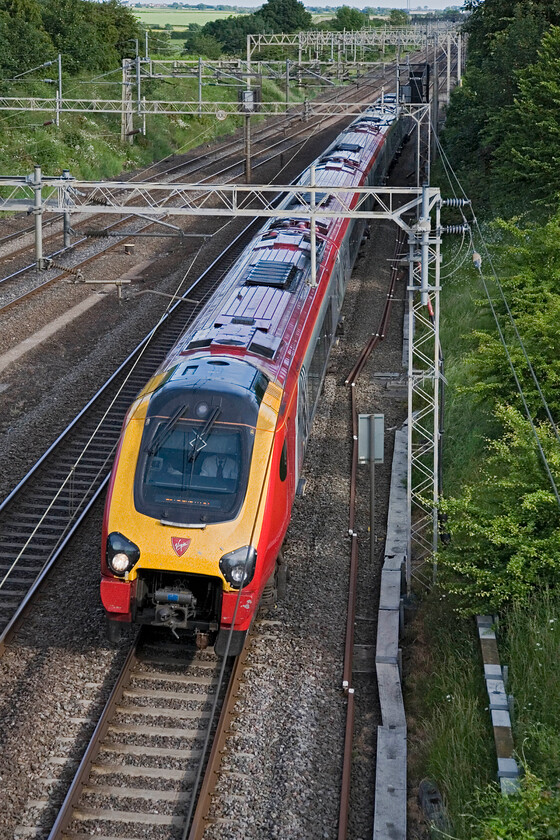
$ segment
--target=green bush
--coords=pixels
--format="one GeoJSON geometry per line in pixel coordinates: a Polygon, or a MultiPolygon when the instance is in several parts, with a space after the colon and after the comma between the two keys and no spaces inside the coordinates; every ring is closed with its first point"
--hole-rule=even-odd
{"type": "Polygon", "coordinates": [[[493,785],[480,793],[473,804],[475,813],[474,817],[471,821],[471,829],[470,840],[560,840],[560,792],[558,788],[548,789],[539,778],[526,768],[519,793],[514,795],[505,796],[493,785]]]}
{"type": "MultiPolygon", "coordinates": [[[[457,608],[465,614],[496,611],[509,602],[526,599],[533,589],[560,584],[560,510],[542,463],[530,424],[513,407],[500,406],[495,413],[504,428],[503,435],[497,440],[488,442],[487,460],[482,464],[478,477],[464,486],[461,496],[442,502],[441,509],[448,517],[447,527],[452,537],[450,546],[439,554],[440,581],[454,597],[457,608]]],[[[556,478],[556,483],[560,485],[560,452],[552,432],[547,426],[539,426],[538,431],[539,440],[556,478]]]]}

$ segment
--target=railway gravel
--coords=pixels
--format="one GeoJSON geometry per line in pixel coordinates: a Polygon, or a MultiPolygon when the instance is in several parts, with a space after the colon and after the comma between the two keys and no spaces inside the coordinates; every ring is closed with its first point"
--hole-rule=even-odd
{"type": "MultiPolygon", "coordinates": [[[[250,667],[238,701],[238,717],[225,764],[236,772],[223,776],[206,838],[301,838],[319,840],[336,837],[345,700],[341,688],[349,547],[347,531],[347,493],[350,456],[349,398],[343,382],[357,354],[379,321],[388,281],[388,260],[393,254],[394,232],[383,228],[371,240],[351,279],[345,304],[346,332],[333,354],[306,461],[307,494],[296,502],[285,554],[291,572],[286,599],[259,619],[259,633],[250,650],[250,667]]],[[[33,607],[26,624],[0,661],[0,782],[3,792],[0,825],[0,839],[45,837],[126,652],[127,639],[115,650],[105,641],[102,609],[98,595],[101,504],[97,504],[33,607]]],[[[0,488],[6,494],[49,443],[154,322],[162,308],[161,298],[146,293],[119,305],[114,295],[105,295],[89,315],[0,374],[0,488]]],[[[370,837],[373,808],[373,763],[378,712],[373,675],[366,672],[355,679],[358,708],[356,731],[359,759],[352,790],[353,804],[349,836],[355,839],[370,837]]],[[[406,398],[396,390],[386,391],[373,376],[373,371],[401,371],[402,282],[387,339],[375,354],[359,380],[359,411],[384,411],[387,429],[403,422],[406,398]]],[[[372,645],[379,569],[370,563],[367,538],[368,476],[359,472],[360,585],[356,642],[372,645]]],[[[149,287],[168,292],[176,287],[194,251],[166,244],[166,253],[154,256],[153,239],[136,246],[134,260],[153,260],[135,290],[149,287]]],[[[3,346],[22,339],[60,311],[81,287],[67,286],[8,314],[3,346]]],[[[104,280],[122,271],[122,251],[92,270],[92,277],[104,280]]],[[[388,434],[386,458],[376,477],[380,501],[386,494],[391,444],[388,434]]],[[[209,241],[196,269],[218,254],[218,242],[209,241]]],[[[386,511],[381,500],[377,510],[377,531],[381,547],[386,511]]],[[[310,159],[330,141],[325,134],[307,147],[310,159]]]]}

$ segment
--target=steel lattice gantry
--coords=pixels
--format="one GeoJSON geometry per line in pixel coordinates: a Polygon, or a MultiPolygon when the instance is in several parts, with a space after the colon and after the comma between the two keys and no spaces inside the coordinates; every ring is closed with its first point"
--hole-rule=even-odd
{"type": "Polygon", "coordinates": [[[455,24],[443,23],[439,24],[431,22],[420,26],[394,27],[372,27],[359,30],[338,32],[322,30],[312,30],[289,34],[248,34],[247,39],[247,62],[251,61],[255,53],[266,47],[280,47],[297,49],[302,54],[306,52],[310,55],[330,51],[332,55],[338,54],[339,50],[345,53],[354,49],[373,48],[384,52],[386,46],[399,47],[420,50],[426,47],[428,39],[433,43],[434,38],[440,47],[446,42],[448,34],[456,37],[459,30],[455,24]]]}
{"type": "MultiPolygon", "coordinates": [[[[132,120],[134,115],[144,123],[147,116],[160,115],[215,115],[220,119],[247,111],[236,101],[204,101],[202,91],[204,85],[212,81],[240,88],[251,88],[263,78],[286,79],[286,90],[291,79],[299,83],[306,78],[325,85],[345,81],[357,81],[385,63],[385,49],[390,47],[399,54],[402,49],[425,51],[427,62],[434,49],[442,50],[448,58],[448,91],[450,86],[451,54],[455,50],[457,57],[457,79],[461,78],[462,56],[461,30],[454,26],[430,26],[392,28],[376,28],[343,32],[305,31],[289,35],[247,35],[247,60],[222,60],[214,62],[198,60],[154,60],[148,57],[123,60],[122,66],[107,74],[106,84],[115,85],[120,95],[116,97],[84,96],[72,98],[63,95],[61,80],[55,97],[20,96],[0,96],[0,111],[50,113],[58,125],[62,113],[121,114],[124,135],[132,134],[132,120]],[[191,78],[198,80],[198,98],[191,100],[154,100],[143,95],[143,85],[147,80],[191,78]],[[256,52],[268,46],[285,48],[286,56],[283,60],[255,60],[256,52]],[[363,52],[368,49],[376,49],[375,60],[365,60],[363,52]],[[297,62],[290,60],[296,50],[297,62]]],[[[370,103],[289,102],[288,94],[285,101],[258,102],[258,112],[264,114],[283,114],[288,107],[302,110],[302,116],[318,115],[357,114],[370,103]]]]}

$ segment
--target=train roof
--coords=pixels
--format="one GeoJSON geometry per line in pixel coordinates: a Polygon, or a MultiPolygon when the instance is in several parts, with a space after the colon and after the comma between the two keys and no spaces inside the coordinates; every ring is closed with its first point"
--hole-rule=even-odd
{"type": "MultiPolygon", "coordinates": [[[[311,245],[309,221],[296,218],[277,218],[269,221],[246,249],[185,334],[176,345],[165,366],[179,362],[182,357],[203,352],[241,356],[264,370],[268,376],[282,384],[288,372],[310,308],[324,293],[321,282],[321,272],[335,260],[340,238],[349,220],[318,219],[316,223],[317,266],[320,267],[317,287],[310,286],[311,245]]],[[[383,109],[373,107],[352,123],[315,162],[315,183],[317,187],[325,186],[325,192],[316,192],[316,201],[324,206],[335,206],[339,201],[328,193],[328,187],[348,186],[350,190],[364,183],[395,118],[383,109]]],[[[302,206],[296,197],[289,197],[281,204],[283,211],[302,206]]],[[[309,168],[298,182],[305,186],[310,180],[309,168]]],[[[308,200],[310,194],[303,193],[304,201],[308,200]]]]}

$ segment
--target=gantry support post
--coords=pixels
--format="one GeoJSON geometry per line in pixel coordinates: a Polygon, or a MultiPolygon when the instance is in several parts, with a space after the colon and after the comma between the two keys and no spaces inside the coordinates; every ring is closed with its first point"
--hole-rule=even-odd
{"type": "Polygon", "coordinates": [[[316,199],[315,184],[316,186],[316,178],[315,165],[310,166],[310,244],[311,274],[310,283],[311,287],[317,287],[316,255],[316,219],[315,215],[316,199]]]}
{"type": "MultiPolygon", "coordinates": [[[[65,249],[71,247],[71,216],[69,210],[65,209],[63,215],[63,246],[65,249]]],[[[70,173],[68,169],[63,169],[62,174],[62,179],[71,179],[70,173]]]]}
{"type": "Polygon", "coordinates": [[[56,117],[55,122],[57,127],[61,126],[60,125],[60,116],[62,108],[62,57],[59,52],[57,61],[58,69],[58,79],[57,98],[56,117]]]}
{"type": "Polygon", "coordinates": [[[409,235],[408,323],[409,329],[408,358],[408,462],[407,491],[409,518],[409,548],[407,554],[406,572],[407,588],[410,592],[413,577],[427,584],[435,578],[436,570],[433,560],[437,547],[439,483],[439,411],[440,348],[439,341],[440,243],[439,195],[426,186],[423,186],[421,216],[409,235]],[[428,576],[423,568],[428,560],[432,561],[432,573],[428,576]],[[436,225],[432,228],[430,213],[436,208],[436,225]]]}
{"type": "Polygon", "coordinates": [[[42,241],[42,215],[43,211],[42,204],[42,180],[41,167],[35,164],[33,178],[34,202],[33,214],[34,216],[35,240],[35,259],[37,268],[41,270],[44,268],[42,241]]]}
{"type": "Polygon", "coordinates": [[[132,94],[130,76],[130,64],[129,59],[122,59],[122,94],[121,117],[121,143],[127,142],[132,143],[133,139],[132,135],[133,127],[132,100],[132,94]]]}
{"type": "Polygon", "coordinates": [[[202,60],[199,55],[198,62],[198,115],[202,117],[202,60]]]}

